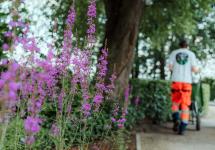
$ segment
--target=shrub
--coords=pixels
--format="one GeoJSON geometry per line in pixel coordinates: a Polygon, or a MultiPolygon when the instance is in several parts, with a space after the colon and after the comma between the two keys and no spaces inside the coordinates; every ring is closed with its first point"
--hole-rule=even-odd
{"type": "Polygon", "coordinates": [[[208,104],[210,100],[210,85],[208,84],[203,83],[201,86],[202,92],[201,91],[203,103],[202,109],[203,115],[207,113],[208,111],[208,104]]]}
{"type": "Polygon", "coordinates": [[[129,130],[133,128],[138,122],[139,121],[143,120],[145,117],[145,109],[140,103],[139,105],[140,98],[136,97],[132,99],[132,104],[129,105],[128,110],[128,114],[126,118],[127,119],[125,123],[125,124],[126,129],[130,129],[129,130]]]}
{"type": "MultiPolygon", "coordinates": [[[[133,79],[135,80],[131,80],[132,90],[132,98],[133,102],[132,103],[129,107],[130,112],[128,115],[127,123],[129,127],[133,126],[138,120],[143,119],[144,116],[150,119],[155,122],[162,122],[166,121],[171,118],[171,107],[170,90],[170,86],[171,82],[170,81],[160,80],[147,80],[133,79]],[[138,106],[134,105],[136,97],[139,97],[139,102],[138,106]]],[[[193,85],[193,90],[197,90],[197,94],[191,97],[196,99],[200,102],[199,105],[200,108],[203,113],[206,113],[208,109],[208,103],[210,99],[210,85],[205,83],[201,84],[199,84],[193,85]]]]}
{"type": "Polygon", "coordinates": [[[114,88],[114,83],[116,78],[113,73],[108,84],[104,83],[107,71],[107,48],[101,49],[101,54],[98,60],[97,67],[96,82],[94,86],[90,84],[90,76],[92,72],[91,60],[92,58],[92,51],[96,43],[95,33],[96,1],[90,0],[87,15],[88,16],[87,23],[89,28],[87,29],[86,47],[82,49],[73,45],[73,35],[72,31],[76,15],[75,8],[71,6],[66,22],[66,27],[64,33],[64,40],[58,54],[57,55],[53,44],[48,46],[49,50],[48,54],[43,57],[38,57],[41,51],[37,44],[36,39],[30,34],[28,34],[29,29],[29,25],[19,21],[11,21],[9,25],[12,33],[14,28],[19,28],[23,32],[22,36],[11,35],[14,42],[9,53],[12,53],[14,47],[18,46],[22,47],[28,55],[25,61],[19,63],[9,58],[7,65],[7,70],[3,71],[0,76],[0,140],[0,149],[56,149],[58,150],[69,149],[75,146],[83,148],[90,144],[104,139],[119,129],[123,128],[126,120],[129,91],[125,91],[125,99],[121,105],[112,95],[114,88]]]}
{"type": "MultiPolygon", "coordinates": [[[[170,92],[170,83],[169,81],[157,80],[142,80],[136,79],[131,81],[132,89],[132,96],[134,97],[138,97],[140,98],[140,102],[138,105],[139,108],[140,106],[140,110],[144,112],[145,117],[151,119],[156,122],[161,122],[166,121],[168,120],[171,113],[171,109],[170,92]]],[[[139,117],[141,117],[144,115],[140,115],[139,117]]],[[[137,119],[138,117],[138,115],[137,114],[137,119]]]]}
{"type": "Polygon", "coordinates": [[[213,78],[204,78],[206,79],[202,79],[204,80],[201,82],[206,83],[210,85],[210,99],[211,101],[215,100],[215,91],[214,93],[215,89],[215,79],[213,78]]]}

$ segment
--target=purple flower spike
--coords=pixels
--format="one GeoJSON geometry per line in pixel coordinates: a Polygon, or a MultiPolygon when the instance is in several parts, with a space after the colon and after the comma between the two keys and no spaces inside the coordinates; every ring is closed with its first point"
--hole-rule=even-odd
{"type": "Polygon", "coordinates": [[[122,123],[118,124],[118,128],[123,128],[124,126],[124,124],[120,124],[122,123]]]}
{"type": "Polygon", "coordinates": [[[116,120],[115,118],[111,118],[111,120],[113,123],[117,121],[116,120]]]}
{"type": "Polygon", "coordinates": [[[4,36],[7,37],[12,37],[12,32],[10,31],[8,31],[4,33],[4,36]]]}
{"type": "Polygon", "coordinates": [[[60,130],[56,124],[52,124],[51,130],[51,134],[54,136],[58,136],[60,134],[60,130]]]}
{"type": "Polygon", "coordinates": [[[82,109],[85,116],[89,116],[90,115],[91,105],[89,103],[85,103],[84,105],[83,103],[82,109]]]}
{"type": "Polygon", "coordinates": [[[10,91],[8,97],[9,95],[9,99],[12,101],[15,101],[17,97],[16,93],[14,91],[10,91]]]}
{"type": "Polygon", "coordinates": [[[33,135],[31,136],[27,136],[25,139],[25,143],[28,145],[32,145],[35,141],[35,137],[33,135]]]}
{"type": "Polygon", "coordinates": [[[0,89],[4,86],[5,82],[4,80],[0,79],[0,89]]]}
{"type": "Polygon", "coordinates": [[[68,14],[66,22],[68,25],[73,25],[75,22],[76,13],[74,8],[71,8],[69,12],[69,16],[68,14]]]}
{"type": "Polygon", "coordinates": [[[101,104],[103,97],[102,95],[96,95],[94,98],[94,103],[97,104],[101,104]]]}
{"type": "Polygon", "coordinates": [[[9,89],[12,91],[17,91],[20,87],[20,83],[12,82],[10,82],[9,85],[9,89]]]}
{"type": "Polygon", "coordinates": [[[27,133],[38,133],[40,130],[40,125],[39,124],[41,123],[41,119],[40,119],[37,117],[32,117],[28,116],[26,120],[24,122],[24,127],[27,133]]]}
{"type": "Polygon", "coordinates": [[[2,47],[4,51],[8,51],[10,47],[9,46],[8,44],[4,43],[2,47]]]}
{"type": "Polygon", "coordinates": [[[89,17],[96,18],[96,4],[95,0],[91,0],[89,7],[88,5],[88,10],[87,14],[89,17]]]}
{"type": "Polygon", "coordinates": [[[18,70],[19,66],[19,64],[17,63],[12,63],[9,68],[12,72],[16,72],[18,70]]]}

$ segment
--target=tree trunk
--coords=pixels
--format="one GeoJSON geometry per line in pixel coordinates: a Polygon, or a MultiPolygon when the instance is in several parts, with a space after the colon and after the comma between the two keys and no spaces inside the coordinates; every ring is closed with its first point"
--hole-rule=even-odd
{"type": "Polygon", "coordinates": [[[129,80],[129,76],[131,72],[134,56],[134,50],[136,42],[139,26],[142,13],[143,4],[143,0],[104,0],[107,17],[106,28],[105,39],[107,39],[107,46],[109,50],[108,63],[108,73],[106,79],[108,79],[114,72],[117,77],[115,94],[119,96],[128,85],[129,80]]]}
{"type": "Polygon", "coordinates": [[[140,63],[139,52],[138,54],[139,51],[138,46],[139,48],[139,44],[138,39],[137,39],[135,51],[135,55],[134,53],[135,57],[134,60],[134,64],[132,68],[132,79],[134,79],[138,78],[140,72],[139,68],[140,70],[140,63]]]}
{"type": "Polygon", "coordinates": [[[161,54],[159,59],[160,65],[160,79],[165,80],[165,75],[166,77],[165,72],[165,54],[162,55],[161,54]]]}

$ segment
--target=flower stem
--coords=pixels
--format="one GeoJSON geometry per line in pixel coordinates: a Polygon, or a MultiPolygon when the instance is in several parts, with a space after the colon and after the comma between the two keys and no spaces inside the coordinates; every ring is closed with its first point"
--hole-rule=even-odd
{"type": "Polygon", "coordinates": [[[4,146],[4,142],[6,135],[7,130],[9,122],[10,121],[6,121],[6,122],[2,129],[3,129],[1,137],[0,146],[0,150],[2,150],[4,146]]]}

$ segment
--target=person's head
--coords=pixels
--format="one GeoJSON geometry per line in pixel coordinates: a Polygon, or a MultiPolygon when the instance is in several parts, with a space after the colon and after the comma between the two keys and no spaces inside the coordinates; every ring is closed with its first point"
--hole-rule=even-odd
{"type": "Polygon", "coordinates": [[[188,44],[186,40],[182,39],[179,43],[180,48],[187,48],[188,46],[188,44]]]}

